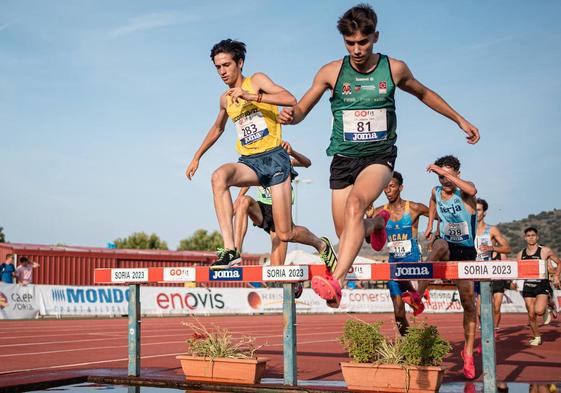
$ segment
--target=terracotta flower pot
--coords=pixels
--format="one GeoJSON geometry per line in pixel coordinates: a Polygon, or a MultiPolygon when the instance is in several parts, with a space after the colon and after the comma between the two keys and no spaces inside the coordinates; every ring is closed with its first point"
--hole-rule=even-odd
{"type": "Polygon", "coordinates": [[[180,360],[183,372],[187,380],[194,381],[201,381],[231,383],[236,384],[254,384],[259,383],[266,369],[267,358],[251,358],[247,359],[217,358],[212,359],[208,358],[184,355],[180,355],[175,358],[180,360]]]}
{"type": "Polygon", "coordinates": [[[343,376],[349,390],[367,391],[374,392],[398,392],[421,393],[433,392],[438,391],[444,375],[445,369],[441,367],[389,365],[383,364],[361,363],[343,362],[341,365],[343,376]]]}

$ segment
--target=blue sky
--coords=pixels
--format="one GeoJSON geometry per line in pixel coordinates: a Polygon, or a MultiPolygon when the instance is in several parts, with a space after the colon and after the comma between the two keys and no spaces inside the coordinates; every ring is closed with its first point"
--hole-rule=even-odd
{"type": "MultiPolygon", "coordinates": [[[[235,3],[220,1],[12,1],[0,2],[0,138],[2,145],[0,223],[11,242],[100,246],[136,231],[155,232],[172,247],[199,228],[217,230],[209,178],[213,170],[223,163],[237,160],[232,123],[221,139],[204,157],[192,183],[186,180],[183,172],[217,114],[219,95],[226,89],[210,62],[209,51],[213,44],[226,37],[242,40],[249,46],[244,73],[263,72],[301,98],[321,65],[346,55],[342,40],[336,29],[336,19],[356,1],[240,1],[235,3]]],[[[376,50],[405,61],[419,80],[436,91],[482,131],[480,144],[469,147],[458,127],[401,90],[397,95],[399,154],[396,167],[405,177],[404,197],[427,203],[431,187],[436,184],[436,176],[425,173],[425,166],[441,155],[454,154],[462,160],[462,176],[476,183],[480,195],[490,203],[488,221],[494,223],[522,218],[529,214],[561,207],[559,173],[560,166],[561,82],[558,69],[561,62],[561,3],[552,0],[533,3],[518,1],[468,2],[448,1],[379,1],[372,4],[378,12],[380,37],[376,50]]],[[[329,139],[330,111],[326,96],[301,125],[284,127],[284,138],[313,161],[312,167],[300,171],[302,177],[313,181],[299,187],[298,221],[320,235],[335,236],[330,214],[329,161],[324,152],[329,139]]],[[[262,231],[249,227],[245,252],[268,252],[268,236],[262,231]]]]}

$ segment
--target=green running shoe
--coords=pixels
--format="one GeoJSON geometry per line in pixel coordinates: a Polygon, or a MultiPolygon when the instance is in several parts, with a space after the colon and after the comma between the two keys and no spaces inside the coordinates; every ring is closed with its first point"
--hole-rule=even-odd
{"type": "Polygon", "coordinates": [[[336,267],[337,263],[337,257],[333,248],[328,238],[326,237],[321,237],[320,240],[325,243],[326,247],[325,251],[320,254],[320,257],[327,267],[330,273],[333,273],[336,267]]]}

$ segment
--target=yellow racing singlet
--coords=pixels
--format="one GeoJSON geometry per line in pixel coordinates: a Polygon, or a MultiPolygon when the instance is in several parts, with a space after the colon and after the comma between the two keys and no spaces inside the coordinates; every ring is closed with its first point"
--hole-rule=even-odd
{"type": "MultiPolygon", "coordinates": [[[[252,155],[262,153],[277,147],[281,144],[282,134],[281,125],[277,122],[278,106],[262,102],[261,103],[246,101],[240,98],[237,104],[228,95],[226,110],[228,115],[232,120],[236,127],[237,141],[236,148],[240,155],[252,155]]],[[[252,94],[257,94],[253,88],[251,81],[251,77],[246,77],[242,83],[242,89],[252,94]]]]}

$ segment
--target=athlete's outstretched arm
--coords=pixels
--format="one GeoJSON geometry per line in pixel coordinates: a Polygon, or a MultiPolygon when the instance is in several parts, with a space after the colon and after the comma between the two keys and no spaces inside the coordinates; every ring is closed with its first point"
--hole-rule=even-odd
{"type": "Polygon", "coordinates": [[[412,73],[405,62],[394,59],[390,59],[391,70],[396,83],[399,88],[415,96],[430,108],[454,121],[466,134],[467,141],[471,144],[475,144],[479,141],[480,137],[478,128],[473,125],[457,112],[438,94],[415,79],[412,73]]]}
{"type": "Polygon", "coordinates": [[[199,148],[195,153],[191,162],[185,172],[186,177],[191,180],[198,168],[200,159],[205,153],[220,137],[224,131],[226,122],[228,117],[226,111],[226,100],[225,95],[222,95],[220,99],[220,107],[219,112],[215,121],[205,137],[199,148]]]}
{"type": "Polygon", "coordinates": [[[422,203],[412,202],[410,202],[410,207],[414,214],[414,219],[413,221],[417,220],[420,216],[423,216],[428,217],[429,215],[429,207],[428,207],[422,203]]]}
{"type": "Polygon", "coordinates": [[[313,108],[321,98],[325,91],[330,88],[333,88],[332,83],[334,84],[341,65],[341,61],[334,61],[322,67],[316,75],[310,88],[296,105],[291,108],[284,108],[279,115],[278,119],[281,124],[297,124],[302,121],[313,108]]]}
{"type": "Polygon", "coordinates": [[[287,152],[292,158],[291,161],[292,166],[297,167],[303,167],[308,168],[312,163],[308,157],[303,154],[296,151],[292,147],[288,142],[283,140],[281,145],[287,152]]]}
{"type": "Polygon", "coordinates": [[[561,279],[561,261],[553,251],[548,247],[544,247],[542,251],[542,257],[546,260],[550,259],[554,261],[557,265],[556,274],[555,272],[554,279],[554,285],[557,289],[561,289],[560,277],[561,279]]]}
{"type": "Polygon", "coordinates": [[[263,73],[256,73],[252,76],[251,80],[253,88],[257,93],[250,93],[240,87],[230,88],[226,94],[232,97],[232,98],[236,103],[240,98],[247,101],[260,102],[281,106],[291,106],[296,104],[296,98],[287,90],[283,87],[274,83],[268,76],[263,73]]]}
{"type": "Polygon", "coordinates": [[[427,227],[424,233],[424,237],[429,240],[432,234],[434,220],[435,220],[437,215],[436,208],[436,192],[435,188],[433,188],[431,194],[431,196],[429,206],[429,211],[428,218],[427,227]]]}
{"type": "Polygon", "coordinates": [[[500,254],[509,254],[512,250],[508,240],[506,238],[497,227],[493,226],[490,231],[491,238],[494,244],[498,245],[486,246],[483,245],[480,247],[485,248],[489,246],[490,250],[483,249],[483,251],[492,251],[496,252],[500,254]]]}
{"type": "Polygon", "coordinates": [[[465,194],[470,197],[474,197],[477,193],[477,190],[475,186],[472,182],[464,180],[450,172],[434,164],[430,164],[427,168],[427,172],[432,173],[430,172],[436,173],[439,177],[442,176],[451,182],[457,187],[465,194]]]}

